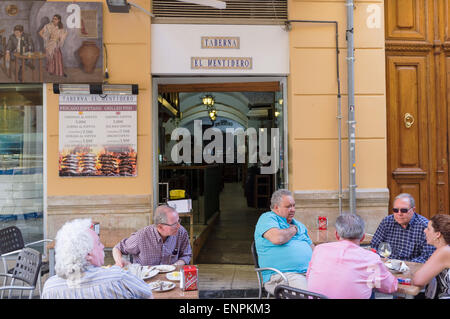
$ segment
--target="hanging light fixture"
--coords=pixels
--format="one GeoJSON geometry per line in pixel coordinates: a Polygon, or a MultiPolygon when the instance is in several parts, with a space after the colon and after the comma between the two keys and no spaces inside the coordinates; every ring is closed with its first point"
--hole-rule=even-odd
{"type": "Polygon", "coordinates": [[[203,104],[208,108],[211,108],[214,104],[215,101],[213,96],[208,94],[204,96],[203,95],[202,100],[203,104]]]}
{"type": "Polygon", "coordinates": [[[214,107],[215,100],[213,96],[208,94],[206,94],[206,95],[202,97],[202,103],[206,106],[208,115],[213,124],[216,119],[217,115],[217,111],[214,107]]]}

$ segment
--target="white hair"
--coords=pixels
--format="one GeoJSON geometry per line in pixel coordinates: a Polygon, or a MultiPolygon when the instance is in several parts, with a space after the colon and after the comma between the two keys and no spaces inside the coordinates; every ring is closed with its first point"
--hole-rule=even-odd
{"type": "Polygon", "coordinates": [[[94,246],[94,240],[88,231],[92,223],[91,219],[75,219],[64,224],[57,233],[56,237],[55,254],[55,271],[58,276],[64,279],[66,279],[69,286],[75,286],[79,283],[84,272],[90,263],[86,260],[87,255],[91,252],[94,246]]]}
{"type": "Polygon", "coordinates": [[[173,212],[177,212],[173,207],[166,205],[160,205],[155,209],[154,216],[154,224],[157,225],[161,224],[165,224],[168,222],[168,218],[167,214],[173,212]]]}
{"type": "Polygon", "coordinates": [[[284,196],[291,196],[292,198],[292,192],[286,189],[279,189],[273,193],[271,199],[271,203],[270,208],[273,209],[274,209],[275,205],[281,206],[280,205],[282,200],[284,196]]]}

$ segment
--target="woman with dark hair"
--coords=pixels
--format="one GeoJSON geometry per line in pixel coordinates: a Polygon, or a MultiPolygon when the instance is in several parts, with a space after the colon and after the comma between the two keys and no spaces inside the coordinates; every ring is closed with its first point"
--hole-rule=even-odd
{"type": "Polygon", "coordinates": [[[424,286],[428,284],[426,294],[428,298],[450,299],[450,226],[450,215],[445,215],[439,214],[432,217],[428,224],[428,226],[424,231],[426,235],[427,243],[436,247],[435,251],[426,262],[414,275],[413,280],[413,284],[419,286],[424,286]]]}
{"type": "Polygon", "coordinates": [[[46,51],[47,64],[46,68],[48,73],[51,75],[66,76],[64,73],[63,60],[61,49],[67,36],[67,32],[64,27],[61,21],[61,15],[55,14],[52,19],[48,24],[43,27],[39,34],[44,40],[44,44],[46,51]]]}

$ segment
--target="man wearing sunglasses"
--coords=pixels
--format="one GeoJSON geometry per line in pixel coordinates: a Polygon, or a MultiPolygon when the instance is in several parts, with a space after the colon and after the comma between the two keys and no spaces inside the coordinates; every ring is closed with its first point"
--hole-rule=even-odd
{"type": "Polygon", "coordinates": [[[392,248],[392,254],[389,256],[390,258],[421,263],[425,263],[430,256],[434,252],[435,248],[427,243],[424,231],[428,224],[428,219],[420,215],[415,212],[415,200],[409,193],[401,193],[394,200],[392,214],[384,218],[378,227],[371,242],[371,247],[377,249],[381,242],[388,242],[392,248]]]}
{"type": "Polygon", "coordinates": [[[192,251],[189,239],[189,235],[185,228],[181,226],[178,212],[172,207],[165,205],[159,205],[154,212],[154,224],[148,226],[134,233],[129,237],[122,240],[113,248],[113,258],[118,266],[123,267],[129,263],[122,258],[123,254],[132,256],[134,263],[138,263],[144,266],[157,265],[182,265],[189,264],[192,256],[192,251]]]}

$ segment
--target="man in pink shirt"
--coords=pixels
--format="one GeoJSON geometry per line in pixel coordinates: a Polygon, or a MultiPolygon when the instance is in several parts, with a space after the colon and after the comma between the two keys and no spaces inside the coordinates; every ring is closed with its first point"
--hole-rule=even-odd
{"type": "Polygon", "coordinates": [[[341,214],[336,221],[336,237],[339,241],[317,245],[313,253],[307,272],[308,290],[314,292],[322,294],[332,299],[370,299],[374,288],[383,293],[394,293],[397,289],[398,283],[396,277],[392,275],[376,253],[360,247],[360,243],[364,238],[365,230],[365,224],[363,220],[360,216],[353,214],[341,214]]]}

